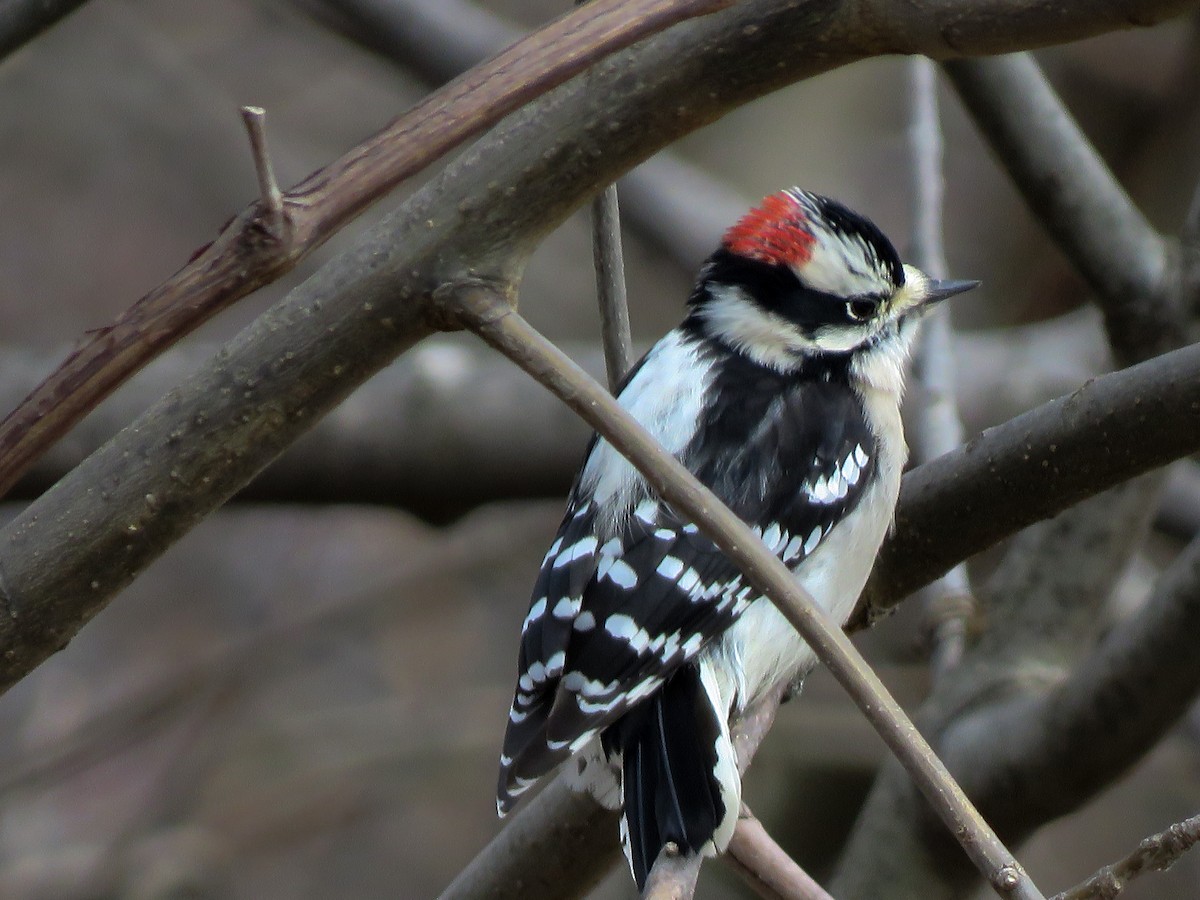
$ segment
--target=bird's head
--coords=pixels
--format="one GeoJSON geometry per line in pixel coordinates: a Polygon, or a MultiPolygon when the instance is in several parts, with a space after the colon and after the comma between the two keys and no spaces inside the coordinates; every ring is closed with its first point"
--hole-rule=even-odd
{"type": "Polygon", "coordinates": [[[691,299],[692,317],[706,334],[760,363],[782,371],[796,370],[813,358],[850,356],[878,348],[890,353],[898,348],[882,345],[898,342],[901,357],[921,312],[937,302],[978,285],[975,281],[935,281],[914,267],[903,264],[890,241],[872,222],[833,200],[794,188],[769,195],[725,233],[720,248],[706,261],[691,299]]]}

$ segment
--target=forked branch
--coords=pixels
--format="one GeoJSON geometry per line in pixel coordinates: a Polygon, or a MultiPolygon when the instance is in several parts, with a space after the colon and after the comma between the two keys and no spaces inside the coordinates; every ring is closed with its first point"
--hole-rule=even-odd
{"type": "Polygon", "coordinates": [[[256,203],[236,215],[211,244],[201,249],[180,271],[136,302],[110,325],[90,333],[53,374],[0,423],[0,496],[7,492],[36,458],[147,361],[240,298],[286,273],[383,194],[520,106],[554,88],[602,57],[675,24],[728,6],[732,0],[597,0],[555,21],[433,93],[374,136],[298,184],[282,197],[283,213],[256,203]]]}

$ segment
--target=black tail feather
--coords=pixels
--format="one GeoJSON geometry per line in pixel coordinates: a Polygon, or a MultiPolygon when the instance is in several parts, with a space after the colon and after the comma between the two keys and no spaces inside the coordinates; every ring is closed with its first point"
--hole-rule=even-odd
{"type": "Polygon", "coordinates": [[[727,812],[714,771],[717,763],[716,745],[722,730],[695,665],[686,665],[676,672],[655,696],[625,716],[605,736],[610,748],[623,753],[623,789],[625,822],[628,833],[630,861],[639,889],[643,889],[651,867],[666,842],[673,842],[686,854],[698,853],[708,843],[727,812]]]}

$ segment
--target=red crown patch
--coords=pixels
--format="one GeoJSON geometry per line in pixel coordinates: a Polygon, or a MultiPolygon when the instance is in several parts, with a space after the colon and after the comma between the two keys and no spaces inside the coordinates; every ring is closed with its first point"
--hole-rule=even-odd
{"type": "Polygon", "coordinates": [[[766,197],[759,206],[751,210],[725,233],[722,243],[729,251],[765,263],[800,266],[809,260],[814,237],[808,228],[807,221],[803,208],[787,191],[782,191],[766,197]]]}

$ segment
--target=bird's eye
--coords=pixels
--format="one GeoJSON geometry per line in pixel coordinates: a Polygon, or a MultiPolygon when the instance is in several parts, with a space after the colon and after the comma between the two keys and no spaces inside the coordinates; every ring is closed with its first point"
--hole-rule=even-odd
{"type": "Polygon", "coordinates": [[[847,315],[853,320],[859,322],[864,322],[872,318],[877,312],[879,305],[879,301],[871,299],[857,298],[847,302],[846,307],[847,315]]]}

